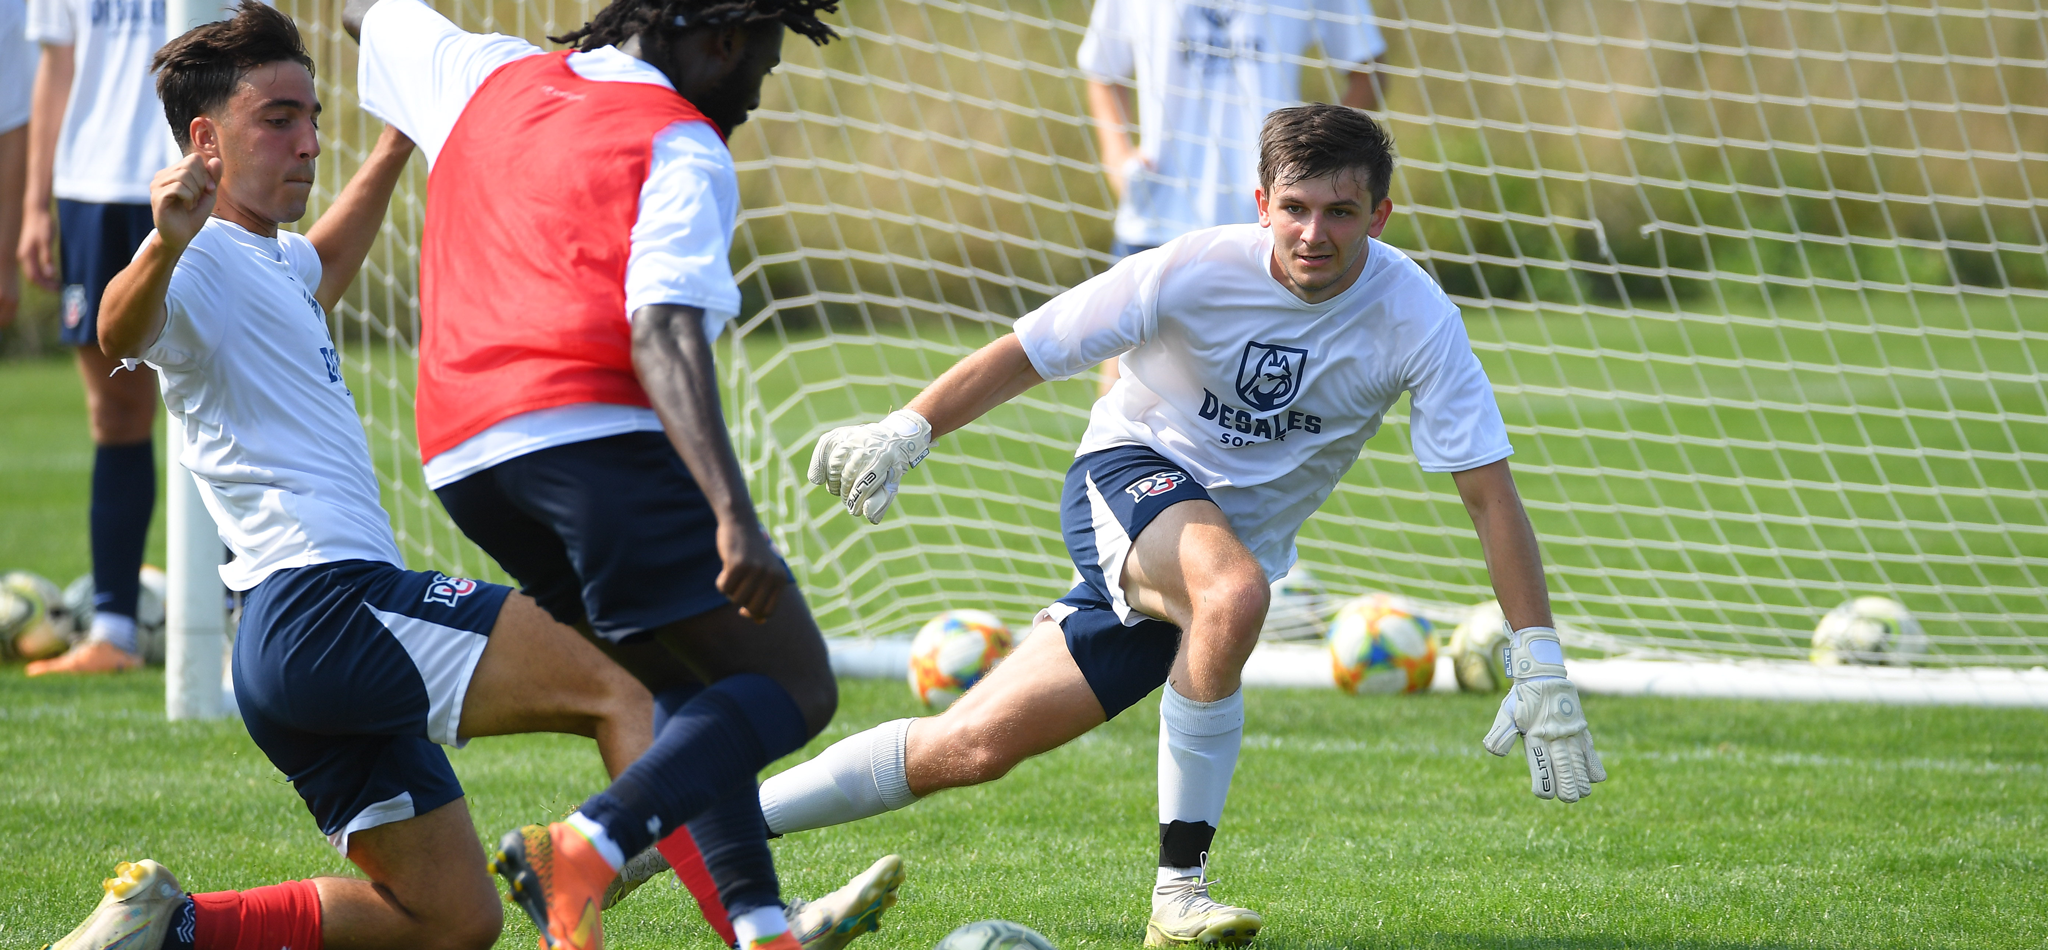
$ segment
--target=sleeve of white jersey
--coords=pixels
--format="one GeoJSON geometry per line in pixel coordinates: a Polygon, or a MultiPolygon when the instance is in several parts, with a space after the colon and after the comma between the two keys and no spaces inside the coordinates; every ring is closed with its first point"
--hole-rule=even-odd
{"type": "Polygon", "coordinates": [[[30,117],[33,80],[38,68],[40,53],[39,45],[26,34],[26,6],[19,0],[0,0],[0,135],[27,124],[30,117]]]}
{"type": "Polygon", "coordinates": [[[703,311],[707,339],[715,339],[740,308],[740,294],[730,266],[731,240],[739,209],[739,191],[730,153],[713,128],[702,122],[678,122],[660,131],[653,142],[653,159],[640,196],[640,210],[630,235],[630,251],[625,284],[627,318],[643,307],[662,304],[697,307],[703,311]]]}
{"type": "Polygon", "coordinates": [[[304,235],[289,231],[279,230],[279,242],[287,263],[292,269],[295,275],[309,292],[316,292],[324,274],[324,267],[319,257],[317,249],[304,235]]]}
{"type": "Polygon", "coordinates": [[[497,34],[468,33],[419,0],[381,0],[369,9],[362,22],[357,91],[363,108],[413,139],[431,167],[470,97],[497,68],[543,51],[523,39],[497,34]]]}
{"type": "Polygon", "coordinates": [[[1361,66],[1382,57],[1388,48],[1385,38],[1373,21],[1370,0],[1315,0],[1316,16],[1316,32],[1326,60],[1339,69],[1361,66]]]}
{"type": "Polygon", "coordinates": [[[1045,380],[1066,380],[1140,345],[1155,336],[1157,288],[1169,252],[1162,248],[1130,255],[1105,272],[1065,292],[1018,320],[1013,329],[1034,369],[1045,380]]]}
{"type": "Polygon", "coordinates": [[[28,0],[26,38],[38,44],[55,45],[73,45],[76,41],[76,27],[72,19],[73,4],[68,0],[28,0]]]}
{"type": "Polygon", "coordinates": [[[165,321],[156,341],[145,349],[142,358],[149,363],[168,369],[183,369],[203,362],[220,344],[224,330],[216,318],[220,308],[207,306],[208,302],[223,300],[227,292],[220,282],[220,263],[201,242],[195,241],[184,252],[174,270],[165,295],[165,321]]]}
{"type": "Polygon", "coordinates": [[[1076,66],[1087,78],[1104,82],[1128,81],[1133,77],[1135,69],[1134,49],[1126,20],[1127,0],[1095,0],[1089,24],[1077,53],[1076,66]]]}
{"type": "Polygon", "coordinates": [[[1407,377],[1412,395],[1411,446],[1421,468],[1429,472],[1454,472],[1472,469],[1509,457],[1513,452],[1498,405],[1481,363],[1472,350],[1461,319],[1454,309],[1410,359],[1407,377]]]}

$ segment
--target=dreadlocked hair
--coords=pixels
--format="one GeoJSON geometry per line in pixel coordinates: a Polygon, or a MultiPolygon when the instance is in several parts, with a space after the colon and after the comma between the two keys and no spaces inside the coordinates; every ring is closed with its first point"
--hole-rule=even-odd
{"type": "Polygon", "coordinates": [[[549,40],[586,52],[620,43],[653,30],[670,36],[701,28],[725,28],[774,21],[822,46],[839,35],[817,15],[837,12],[837,0],[614,0],[581,28],[549,40]]]}

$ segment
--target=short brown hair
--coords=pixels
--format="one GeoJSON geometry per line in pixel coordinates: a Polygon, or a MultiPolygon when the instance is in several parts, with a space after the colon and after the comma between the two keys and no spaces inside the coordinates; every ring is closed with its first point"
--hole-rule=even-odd
{"type": "Polygon", "coordinates": [[[1259,178],[1262,187],[1269,195],[1276,185],[1288,185],[1349,170],[1364,171],[1374,207],[1387,198],[1395,161],[1394,143],[1384,128],[1363,111],[1339,105],[1311,104],[1276,110],[1267,117],[1260,136],[1259,178]]]}
{"type": "Polygon", "coordinates": [[[157,89],[178,146],[189,153],[191,146],[189,131],[192,119],[222,107],[230,99],[238,83],[250,70],[273,63],[290,60],[312,71],[315,65],[292,18],[257,0],[242,0],[229,19],[201,25],[164,44],[156,53],[151,67],[157,72],[157,89]]]}

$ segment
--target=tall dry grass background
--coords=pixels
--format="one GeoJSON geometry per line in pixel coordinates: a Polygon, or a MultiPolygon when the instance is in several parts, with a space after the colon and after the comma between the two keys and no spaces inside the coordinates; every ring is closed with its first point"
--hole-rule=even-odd
{"type": "MultiPolygon", "coordinates": [[[[2041,370],[2048,357],[2048,19],[2037,2],[1855,4],[1646,0],[1377,0],[1370,11],[1392,47],[1376,73],[1401,156],[1388,239],[1426,266],[1458,301],[1506,410],[1561,611],[1596,646],[1798,658],[1815,615],[1852,593],[1897,596],[1922,614],[1948,662],[2037,663],[2048,657],[2048,403],[2041,370]]],[[[800,482],[811,441],[826,428],[902,405],[922,382],[1044,299],[1106,267],[1113,199],[1101,177],[1074,58],[1088,16],[1087,0],[849,0],[835,19],[845,39],[818,50],[793,38],[753,120],[732,139],[746,204],[733,255],[747,303],[722,353],[729,412],[761,504],[833,633],[896,633],[942,603],[977,602],[1020,620],[1067,583],[1051,497],[1089,403],[1085,386],[1050,386],[935,456],[894,525],[857,531],[800,482]]],[[[1413,473],[1401,412],[1304,537],[1304,557],[1341,592],[1379,586],[1452,602],[1485,597],[1484,569],[1447,482],[1413,473]]],[[[490,574],[420,485],[411,434],[412,290],[425,177],[416,163],[363,283],[335,315],[401,534],[416,562],[490,574]]],[[[284,1],[315,41],[332,134],[319,197],[329,198],[375,134],[352,98],[356,48],[335,26],[333,2],[284,1]]],[[[437,7],[467,28],[541,38],[582,24],[587,3],[439,0],[437,7]]],[[[1311,54],[1302,63],[1307,96],[1333,101],[1342,80],[1311,54]]]]}

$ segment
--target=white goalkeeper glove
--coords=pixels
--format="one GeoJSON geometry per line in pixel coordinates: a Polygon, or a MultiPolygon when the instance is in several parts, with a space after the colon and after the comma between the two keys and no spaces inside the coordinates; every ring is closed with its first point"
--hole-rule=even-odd
{"type": "Polygon", "coordinates": [[[1540,798],[1574,802],[1592,793],[1592,784],[1606,780],[1607,774],[1595,749],[1576,687],[1565,676],[1561,645],[1553,628],[1533,627],[1517,631],[1503,650],[1503,663],[1513,683],[1482,743],[1493,755],[1506,756],[1512,749],[1517,736],[1521,736],[1531,774],[1533,793],[1540,798]],[[1538,659],[1531,644],[1546,641],[1550,647],[1541,651],[1557,660],[1538,659]]]}
{"type": "Polygon", "coordinates": [[[824,486],[831,494],[842,497],[846,510],[877,525],[892,502],[903,475],[929,455],[934,441],[930,424],[919,413],[906,409],[894,412],[880,422],[836,428],[819,438],[807,473],[812,484],[824,486]]]}

